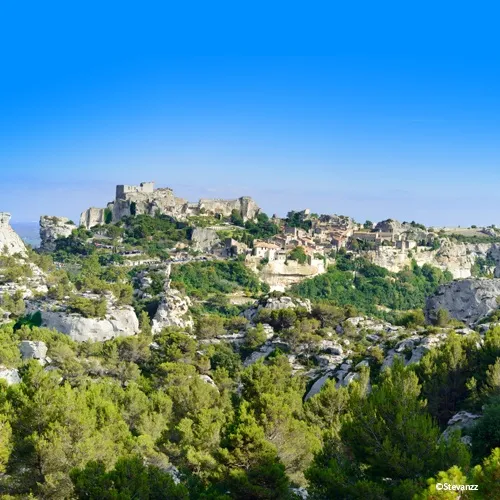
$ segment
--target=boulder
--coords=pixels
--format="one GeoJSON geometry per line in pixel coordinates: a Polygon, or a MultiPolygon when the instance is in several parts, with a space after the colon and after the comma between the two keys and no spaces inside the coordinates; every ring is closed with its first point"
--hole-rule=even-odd
{"type": "Polygon", "coordinates": [[[204,374],[200,374],[199,377],[202,381],[213,387],[218,391],[218,388],[216,384],[213,379],[209,376],[204,374]]]}
{"type": "Polygon", "coordinates": [[[257,302],[251,307],[242,313],[244,317],[250,321],[253,321],[261,309],[277,310],[288,309],[299,307],[304,307],[309,312],[311,312],[311,303],[309,299],[303,299],[293,298],[286,296],[282,296],[280,297],[268,297],[261,302],[257,302]]]}
{"type": "Polygon", "coordinates": [[[9,368],[6,367],[2,365],[0,365],[0,379],[2,379],[6,381],[8,385],[11,385],[16,384],[21,382],[21,377],[20,379],[19,373],[17,369],[9,368]]]}
{"type": "Polygon", "coordinates": [[[472,279],[457,280],[446,284],[439,287],[435,295],[428,299],[426,305],[426,312],[427,318],[431,321],[435,319],[439,309],[447,310],[452,318],[465,322],[468,326],[473,325],[499,307],[499,303],[497,299],[500,295],[500,279],[470,278],[472,279]]]}
{"type": "Polygon", "coordinates": [[[109,308],[105,318],[87,318],[75,313],[69,313],[65,311],[58,311],[42,310],[42,326],[54,329],[69,336],[72,340],[80,342],[89,341],[103,341],[118,337],[130,336],[139,333],[139,323],[137,317],[133,308],[129,306],[122,306],[119,308],[109,308]]]}
{"type": "MultiPolygon", "coordinates": [[[[476,424],[481,415],[473,414],[469,412],[465,411],[460,411],[451,418],[447,423],[447,427],[443,433],[442,432],[441,439],[447,440],[451,435],[454,431],[460,430],[462,434],[467,434],[476,424]]],[[[470,444],[470,437],[466,435],[462,437],[462,441],[466,443],[466,444],[470,444]]]]}
{"type": "Polygon", "coordinates": [[[327,340],[320,340],[318,348],[319,347],[320,351],[330,354],[342,356],[344,352],[342,346],[333,341],[327,340]]]}
{"type": "Polygon", "coordinates": [[[25,340],[20,343],[19,347],[21,354],[23,360],[35,359],[39,360],[43,362],[46,360],[47,351],[47,347],[45,343],[41,341],[33,341],[25,340]]]}
{"type": "Polygon", "coordinates": [[[268,356],[274,351],[276,347],[270,342],[266,342],[258,351],[254,351],[250,356],[245,359],[243,365],[247,367],[255,363],[260,359],[264,359],[268,356]]]}

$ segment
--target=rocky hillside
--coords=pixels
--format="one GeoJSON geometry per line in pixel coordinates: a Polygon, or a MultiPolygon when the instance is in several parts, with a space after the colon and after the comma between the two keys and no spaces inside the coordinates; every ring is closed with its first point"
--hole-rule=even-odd
{"type": "Polygon", "coordinates": [[[500,284],[496,274],[497,244],[461,241],[414,224],[390,220],[360,228],[352,219],[291,211],[286,220],[267,217],[242,201],[235,204],[202,203],[184,208],[146,182],[139,187],[119,186],[115,203],[106,210],[86,213],[83,227],[76,228],[68,219],[43,216],[40,222],[43,246],[39,253],[23,246],[4,222],[4,240],[11,244],[0,258],[0,385],[4,388],[0,407],[0,490],[11,498],[129,498],[132,490],[138,498],[210,498],[224,500],[231,498],[325,499],[338,498],[434,498],[436,478],[453,474],[496,494],[500,375],[500,284]],[[152,215],[158,195],[166,203],[159,208],[174,211],[152,215]],[[457,280],[452,278],[472,274],[478,277],[457,280]],[[352,232],[345,242],[341,232],[352,232]]]}

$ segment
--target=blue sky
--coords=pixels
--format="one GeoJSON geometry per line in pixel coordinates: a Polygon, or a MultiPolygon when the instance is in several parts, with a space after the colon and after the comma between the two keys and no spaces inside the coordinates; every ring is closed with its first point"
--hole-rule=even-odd
{"type": "Polygon", "coordinates": [[[0,211],[10,211],[17,221],[37,220],[41,214],[77,216],[88,206],[102,206],[113,197],[115,184],[153,180],[186,198],[252,196],[269,214],[308,207],[317,212],[349,214],[358,220],[392,218],[421,221],[429,225],[500,224],[497,202],[500,183],[500,69],[494,11],[489,4],[403,3],[305,3],[299,4],[185,3],[183,11],[165,3],[56,3],[12,2],[0,8],[0,167],[1,181],[0,211]]]}

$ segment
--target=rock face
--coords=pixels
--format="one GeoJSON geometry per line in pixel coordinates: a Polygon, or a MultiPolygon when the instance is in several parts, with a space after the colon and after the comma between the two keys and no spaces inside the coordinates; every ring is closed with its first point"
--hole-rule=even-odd
{"type": "Polygon", "coordinates": [[[192,317],[189,314],[189,308],[191,304],[189,297],[183,295],[177,290],[169,288],[169,284],[168,281],[164,292],[164,296],[152,321],[152,333],[159,333],[163,328],[171,326],[176,326],[181,328],[192,329],[194,325],[192,317]]]}
{"type": "Polygon", "coordinates": [[[272,261],[265,265],[260,272],[257,267],[258,261],[252,263],[252,269],[259,274],[261,280],[270,286],[271,291],[279,291],[283,292],[287,287],[326,272],[325,262],[321,259],[313,259],[310,264],[300,264],[295,261],[272,261]]]}
{"type": "Polygon", "coordinates": [[[243,316],[250,321],[253,321],[258,313],[262,309],[277,310],[294,308],[299,307],[305,307],[310,313],[311,309],[311,304],[309,299],[303,299],[293,298],[286,296],[280,297],[269,297],[260,302],[256,302],[253,306],[243,312],[243,316]]]}
{"type": "Polygon", "coordinates": [[[204,252],[208,252],[213,250],[216,246],[220,245],[221,242],[215,230],[208,228],[195,228],[191,234],[191,238],[193,249],[199,251],[204,252]]]}
{"type": "Polygon", "coordinates": [[[42,316],[42,326],[54,329],[69,336],[72,340],[80,342],[89,341],[103,341],[118,337],[130,336],[139,332],[139,322],[134,310],[131,306],[119,306],[110,301],[108,296],[108,304],[106,314],[104,318],[86,318],[79,314],[67,311],[64,303],[60,303],[56,301],[44,300],[27,301],[26,306],[27,313],[32,313],[40,311],[42,316]]]}
{"type": "Polygon", "coordinates": [[[8,255],[13,255],[17,254],[26,255],[26,248],[22,240],[12,228],[10,225],[11,214],[4,212],[0,212],[0,253],[5,250],[8,255]]]}
{"type": "Polygon", "coordinates": [[[105,222],[105,209],[101,208],[91,207],[81,214],[80,221],[80,226],[83,226],[89,229],[92,227],[99,225],[103,225],[105,222]]]}
{"type": "Polygon", "coordinates": [[[93,318],[86,318],[76,314],[69,314],[62,312],[54,312],[48,311],[42,312],[42,325],[48,328],[53,328],[62,333],[66,334],[75,341],[82,342],[91,340],[94,341],[105,341],[117,337],[130,336],[139,332],[139,324],[133,308],[124,305],[123,309],[114,310],[111,314],[107,314],[105,319],[93,318]]]}
{"type": "Polygon", "coordinates": [[[481,418],[481,415],[473,414],[466,411],[460,411],[451,418],[447,423],[447,427],[441,436],[441,439],[448,440],[452,433],[459,430],[462,434],[461,441],[467,444],[471,444],[472,440],[470,436],[468,435],[477,423],[477,419],[481,418]]]}
{"type": "Polygon", "coordinates": [[[6,381],[8,385],[11,385],[16,384],[21,382],[21,377],[20,379],[19,373],[17,369],[8,368],[2,365],[0,365],[0,379],[2,379],[6,381]]]}
{"type": "Polygon", "coordinates": [[[42,362],[46,360],[47,351],[47,347],[45,343],[41,341],[30,341],[26,340],[20,342],[19,348],[23,360],[36,359],[42,362]]]}
{"type": "Polygon", "coordinates": [[[500,279],[486,279],[473,279],[457,280],[441,286],[437,291],[435,295],[429,298],[426,305],[426,315],[431,320],[435,318],[436,314],[439,309],[444,309],[449,312],[451,317],[464,322],[469,325],[472,325],[492,312],[499,308],[499,303],[496,298],[500,296],[500,279]]]}
{"type": "Polygon", "coordinates": [[[48,251],[54,251],[56,247],[55,242],[57,238],[70,236],[73,230],[77,228],[68,218],[51,216],[41,216],[40,221],[40,227],[41,249],[48,251]]]}
{"type": "MultiPolygon", "coordinates": [[[[112,221],[116,222],[127,216],[143,214],[152,215],[159,213],[173,217],[180,220],[184,220],[189,216],[205,214],[210,215],[230,216],[233,210],[237,210],[245,220],[254,219],[261,210],[250,197],[243,197],[233,200],[207,199],[201,199],[196,203],[191,203],[175,196],[172,189],[168,188],[155,189],[153,182],[144,182],[137,186],[117,185],[115,200],[106,205],[112,214],[112,221]]],[[[81,214],[80,224],[88,228],[104,223],[105,209],[97,208],[91,208],[81,214]]]]}
{"type": "Polygon", "coordinates": [[[408,250],[395,248],[390,246],[381,246],[376,250],[366,252],[366,257],[375,264],[385,268],[393,272],[399,272],[406,266],[410,266],[413,258],[419,266],[429,264],[442,270],[447,270],[452,274],[455,279],[467,278],[471,277],[471,270],[478,257],[484,258],[489,257],[494,260],[497,264],[498,273],[500,278],[500,244],[482,243],[473,244],[452,242],[448,240],[442,240],[440,249],[432,250],[428,247],[420,246],[415,248],[408,252],[408,250]]]}

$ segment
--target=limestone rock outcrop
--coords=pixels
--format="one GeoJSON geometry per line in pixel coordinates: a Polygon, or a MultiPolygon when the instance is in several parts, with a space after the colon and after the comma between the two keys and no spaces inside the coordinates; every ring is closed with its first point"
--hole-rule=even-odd
{"type": "Polygon", "coordinates": [[[326,269],[325,263],[323,259],[313,259],[311,263],[299,264],[298,262],[290,260],[288,261],[277,260],[269,262],[259,270],[259,260],[247,262],[254,272],[258,274],[261,280],[270,286],[271,291],[278,291],[283,292],[291,285],[299,283],[304,280],[325,273],[326,269]]]}
{"type": "MultiPolygon", "coordinates": [[[[245,221],[256,217],[261,210],[251,197],[243,197],[232,200],[210,199],[201,199],[196,203],[192,203],[182,198],[176,197],[171,188],[163,188],[155,189],[153,182],[145,182],[137,186],[117,185],[115,200],[107,204],[107,208],[112,215],[112,221],[116,222],[127,216],[144,214],[151,215],[158,213],[170,216],[180,220],[185,220],[188,216],[203,215],[216,215],[224,217],[230,216],[233,210],[237,210],[245,221]]],[[[105,223],[105,208],[90,208],[81,214],[80,224],[88,228],[105,223]]]]}
{"type": "Polygon", "coordinates": [[[48,349],[46,345],[43,341],[31,341],[25,340],[20,342],[19,348],[23,360],[36,359],[43,363],[47,360],[47,351],[48,349]]]}
{"type": "MultiPolygon", "coordinates": [[[[118,337],[130,336],[139,333],[139,322],[134,310],[131,306],[118,306],[109,295],[106,314],[103,318],[86,317],[68,310],[64,302],[52,301],[47,299],[41,300],[29,300],[26,304],[27,313],[34,313],[40,310],[42,317],[42,326],[54,329],[69,336],[73,340],[78,342],[93,341],[103,341],[118,337]]],[[[96,298],[87,294],[91,298],[96,298]]]]}
{"type": "Polygon", "coordinates": [[[257,302],[251,307],[245,310],[242,314],[248,321],[253,321],[256,317],[259,311],[263,309],[273,310],[290,309],[290,308],[303,307],[309,312],[311,311],[311,303],[309,299],[292,298],[287,296],[283,296],[279,297],[268,297],[261,301],[257,302]]]}
{"type": "Polygon", "coordinates": [[[14,368],[8,368],[2,365],[0,365],[0,379],[2,379],[6,381],[8,385],[11,385],[16,384],[21,382],[21,378],[20,378],[18,370],[14,368]]]}
{"type": "Polygon", "coordinates": [[[130,336],[139,332],[139,324],[133,308],[124,305],[124,308],[115,310],[103,319],[97,318],[86,318],[80,315],[61,312],[46,311],[42,312],[42,326],[49,328],[53,328],[58,331],[67,335],[74,340],[79,342],[90,341],[105,341],[117,337],[130,336]]]}
{"type": "Polygon", "coordinates": [[[469,325],[473,325],[499,307],[500,287],[500,279],[471,278],[471,279],[458,280],[446,284],[439,287],[435,295],[427,299],[426,307],[426,315],[430,320],[435,319],[438,309],[444,309],[449,312],[451,317],[464,322],[469,325]]]}
{"type": "Polygon", "coordinates": [[[197,228],[199,227],[193,229],[191,236],[192,245],[194,250],[205,252],[209,252],[213,250],[216,246],[220,245],[221,242],[215,230],[208,228],[197,228]]]}
{"type": "Polygon", "coordinates": [[[441,439],[448,440],[454,432],[459,431],[462,433],[461,441],[467,444],[472,444],[472,439],[469,435],[481,417],[481,415],[475,414],[465,411],[460,411],[453,416],[447,423],[447,427],[441,436],[441,439]]]}
{"type": "Polygon", "coordinates": [[[376,250],[366,252],[365,256],[372,262],[393,272],[398,272],[410,265],[413,259],[419,266],[429,264],[442,270],[448,270],[455,279],[471,278],[471,270],[475,263],[477,258],[489,258],[495,261],[500,270],[500,245],[488,243],[461,243],[443,239],[440,248],[436,250],[423,246],[418,246],[410,251],[390,246],[381,246],[376,250]]]}
{"type": "Polygon", "coordinates": [[[11,215],[5,212],[0,212],[0,253],[4,251],[9,255],[13,255],[17,254],[26,255],[26,247],[23,241],[18,234],[14,231],[10,225],[11,215]]]}
{"type": "Polygon", "coordinates": [[[182,294],[178,290],[169,288],[169,284],[168,281],[161,301],[152,322],[152,333],[158,333],[164,328],[171,326],[175,326],[186,329],[192,329],[194,325],[193,320],[189,313],[189,308],[191,304],[190,298],[182,294]]]}
{"type": "Polygon", "coordinates": [[[73,230],[78,227],[69,219],[64,217],[48,216],[40,216],[40,229],[41,249],[50,252],[56,249],[55,243],[58,238],[70,236],[73,230]]]}
{"type": "Polygon", "coordinates": [[[105,223],[105,209],[101,208],[91,207],[82,213],[80,217],[80,226],[84,226],[88,229],[95,226],[102,225],[105,223]]]}

